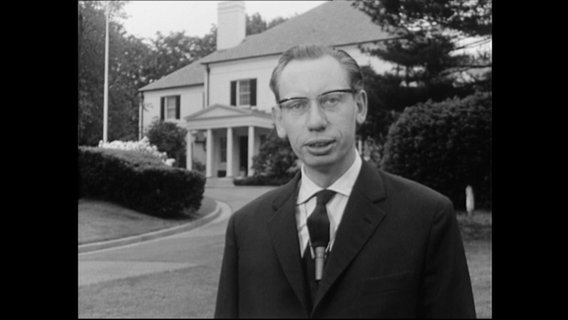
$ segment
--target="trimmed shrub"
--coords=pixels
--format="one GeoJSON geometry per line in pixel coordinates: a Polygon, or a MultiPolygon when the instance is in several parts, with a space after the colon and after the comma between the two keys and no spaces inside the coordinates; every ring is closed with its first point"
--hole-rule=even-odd
{"type": "Polygon", "coordinates": [[[154,156],[134,151],[86,147],[79,147],[79,177],[80,195],[114,202],[137,211],[162,218],[172,218],[181,217],[190,210],[196,210],[200,208],[204,193],[205,179],[201,174],[183,169],[167,166],[154,156]]]}
{"type": "Polygon", "coordinates": [[[297,158],[290,145],[288,139],[280,139],[277,134],[276,130],[272,130],[264,143],[260,146],[258,155],[253,157],[253,164],[254,174],[252,177],[240,178],[234,180],[234,185],[281,185],[289,181],[299,169],[297,162],[297,158]]]}
{"type": "Polygon", "coordinates": [[[158,119],[151,123],[147,133],[147,136],[151,144],[156,146],[160,152],[165,152],[171,158],[175,159],[174,166],[182,168],[186,168],[186,141],[187,129],[180,127],[176,123],[160,120],[158,119]]]}
{"type": "Polygon", "coordinates": [[[473,94],[463,99],[455,98],[436,103],[430,101],[406,108],[399,118],[390,128],[384,150],[384,155],[380,166],[385,170],[422,183],[446,195],[453,201],[457,209],[465,208],[465,187],[471,184],[475,193],[475,203],[477,208],[491,209],[491,146],[492,100],[491,92],[473,94]]]}

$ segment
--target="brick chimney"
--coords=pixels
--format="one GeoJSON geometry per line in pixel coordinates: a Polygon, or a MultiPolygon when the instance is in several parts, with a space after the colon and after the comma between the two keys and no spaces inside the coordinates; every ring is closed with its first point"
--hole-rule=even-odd
{"type": "Polygon", "coordinates": [[[217,50],[221,50],[231,48],[237,46],[245,38],[246,26],[245,5],[244,1],[226,1],[218,3],[217,50]]]}

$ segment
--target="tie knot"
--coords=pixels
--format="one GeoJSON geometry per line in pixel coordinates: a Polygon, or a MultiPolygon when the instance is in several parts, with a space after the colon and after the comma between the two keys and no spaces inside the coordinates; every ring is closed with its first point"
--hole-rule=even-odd
{"type": "Polygon", "coordinates": [[[317,204],[319,205],[321,204],[325,205],[335,193],[334,191],[326,189],[319,191],[316,195],[317,204]]]}

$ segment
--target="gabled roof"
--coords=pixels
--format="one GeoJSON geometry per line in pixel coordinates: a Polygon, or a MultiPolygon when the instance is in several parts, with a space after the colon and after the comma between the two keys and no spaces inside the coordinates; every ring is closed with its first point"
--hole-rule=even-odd
{"type": "Polygon", "coordinates": [[[235,47],[214,52],[206,57],[202,58],[200,62],[205,64],[223,61],[250,58],[257,56],[280,54],[294,45],[313,43],[331,46],[337,46],[372,42],[394,38],[395,35],[387,33],[381,29],[378,25],[373,23],[368,15],[353,6],[351,1],[330,1],[312,9],[264,32],[245,38],[242,43],[235,47]]]}
{"type": "Polygon", "coordinates": [[[264,118],[271,119],[271,115],[265,112],[252,109],[248,108],[240,108],[228,106],[220,104],[215,104],[209,107],[198,111],[183,118],[187,121],[196,120],[207,118],[229,117],[242,116],[252,116],[264,118]]]}
{"type": "Polygon", "coordinates": [[[205,68],[198,60],[161,78],[160,79],[145,86],[138,90],[141,91],[146,91],[170,88],[177,87],[199,85],[204,85],[204,76],[205,68]]]}
{"type": "Polygon", "coordinates": [[[251,126],[272,129],[274,126],[271,115],[265,112],[247,108],[240,108],[217,104],[214,105],[184,117],[187,128],[191,130],[214,129],[233,127],[246,127],[251,126]]]}
{"type": "Polygon", "coordinates": [[[338,46],[371,42],[389,39],[396,36],[384,32],[378,25],[373,23],[368,15],[351,5],[351,1],[335,1],[327,2],[272,28],[261,33],[246,37],[241,44],[229,49],[216,51],[205,57],[171,73],[152,83],[138,90],[146,91],[204,84],[205,70],[204,64],[224,61],[250,58],[269,55],[278,55],[294,45],[312,43],[333,46],[338,46]]]}

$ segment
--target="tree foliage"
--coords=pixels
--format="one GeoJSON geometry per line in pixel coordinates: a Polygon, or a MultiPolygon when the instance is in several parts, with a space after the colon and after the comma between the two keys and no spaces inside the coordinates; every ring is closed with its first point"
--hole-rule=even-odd
{"type": "Polygon", "coordinates": [[[418,30],[423,31],[427,28],[432,28],[439,27],[444,29],[455,30],[469,36],[486,36],[492,34],[492,0],[471,0],[467,1],[459,0],[438,0],[434,1],[414,0],[355,0],[354,5],[371,16],[372,20],[384,27],[397,30],[399,32],[412,33],[418,30]]]}
{"type": "Polygon", "coordinates": [[[144,68],[148,83],[152,82],[193,62],[215,51],[216,49],[216,27],[213,25],[208,33],[201,37],[185,35],[185,31],[171,32],[167,35],[157,32],[155,39],[151,40],[151,53],[147,60],[144,68]]]}
{"type": "MultiPolygon", "coordinates": [[[[127,1],[111,1],[110,5],[109,42],[108,135],[109,140],[138,140],[139,97],[138,89],[214,51],[216,47],[216,30],[213,25],[210,32],[202,37],[190,37],[181,32],[173,32],[166,36],[158,33],[156,39],[148,42],[126,33],[118,18],[126,18],[122,8],[127,1]]],[[[78,144],[95,146],[103,138],[103,108],[105,52],[105,1],[79,1],[78,6],[78,128],[78,144]]]]}
{"type": "Polygon", "coordinates": [[[248,36],[256,34],[261,33],[275,26],[288,20],[287,18],[279,17],[275,18],[269,22],[265,21],[258,12],[249,16],[247,13],[246,18],[246,35],[248,36]]]}
{"type": "Polygon", "coordinates": [[[377,0],[371,1],[355,0],[352,5],[368,14],[372,20],[395,37],[370,48],[361,48],[365,51],[395,65],[392,71],[377,76],[371,69],[363,70],[369,101],[368,119],[359,132],[364,137],[371,137],[380,144],[384,142],[388,128],[404,108],[429,100],[440,101],[453,97],[464,97],[478,91],[491,91],[491,58],[487,56],[474,56],[458,52],[462,48],[459,41],[472,36],[482,36],[490,40],[492,23],[491,17],[492,9],[491,2],[482,0],[463,1],[457,0],[424,1],[418,0],[377,0]],[[483,70],[483,72],[472,72],[472,70],[483,70]],[[469,71],[465,76],[463,70],[469,71]]]}
{"type": "Polygon", "coordinates": [[[407,86],[412,82],[425,85],[450,77],[455,83],[456,77],[460,72],[474,68],[491,68],[491,59],[487,56],[474,57],[463,53],[458,53],[458,49],[464,49],[457,43],[469,37],[484,37],[486,41],[490,41],[492,33],[492,2],[485,0],[473,0],[469,1],[451,0],[424,1],[420,0],[377,0],[371,1],[355,0],[353,5],[369,15],[373,21],[397,37],[369,51],[383,59],[401,66],[407,86]]]}
{"type": "MultiPolygon", "coordinates": [[[[85,145],[95,145],[102,139],[103,129],[104,58],[105,42],[105,8],[103,3],[98,1],[81,1],[78,5],[78,62],[79,67],[78,82],[79,111],[78,116],[78,143],[85,145]]],[[[136,59],[141,54],[136,50],[144,50],[136,39],[131,37],[126,37],[123,27],[112,18],[122,16],[123,1],[110,2],[109,41],[109,85],[108,100],[109,124],[108,131],[110,140],[120,139],[131,140],[136,138],[138,111],[137,83],[132,80],[138,78],[137,70],[131,67],[137,65],[136,59]]]]}
{"type": "Polygon", "coordinates": [[[296,164],[297,157],[293,151],[288,140],[279,138],[275,129],[268,136],[265,142],[260,146],[258,155],[253,157],[253,168],[256,175],[261,175],[271,179],[288,179],[292,177],[298,168],[296,164]]]}

